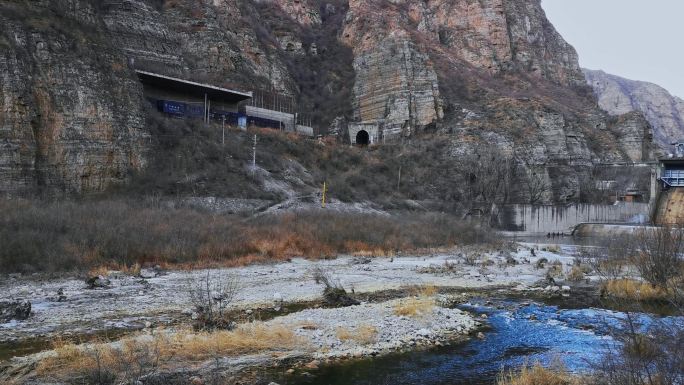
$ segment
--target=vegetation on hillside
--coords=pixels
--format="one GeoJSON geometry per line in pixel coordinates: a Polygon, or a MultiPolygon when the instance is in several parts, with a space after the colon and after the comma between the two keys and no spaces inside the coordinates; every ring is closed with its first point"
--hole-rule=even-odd
{"type": "Polygon", "coordinates": [[[228,266],[259,262],[280,261],[295,257],[322,258],[348,253],[391,255],[398,251],[466,244],[489,239],[478,227],[445,214],[406,213],[389,216],[373,214],[351,214],[317,211],[258,216],[251,218],[223,215],[187,208],[174,208],[152,199],[140,202],[108,200],[77,202],[41,202],[18,200],[0,200],[0,272],[62,271],[106,266],[113,269],[125,269],[137,264],[187,267],[228,266]]]}

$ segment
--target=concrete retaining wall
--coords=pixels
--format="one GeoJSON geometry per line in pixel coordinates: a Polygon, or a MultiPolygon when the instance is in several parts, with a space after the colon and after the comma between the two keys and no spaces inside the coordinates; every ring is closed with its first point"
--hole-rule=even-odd
{"type": "Polygon", "coordinates": [[[591,237],[616,238],[626,236],[633,236],[641,233],[642,232],[655,232],[659,228],[654,226],[634,225],[595,224],[580,224],[575,230],[574,235],[578,237],[591,237]]]}
{"type": "Polygon", "coordinates": [[[492,223],[494,227],[500,230],[532,235],[537,234],[546,234],[550,232],[558,232],[569,233],[580,223],[607,223],[640,224],[648,222],[651,209],[650,203],[635,203],[621,202],[614,205],[582,204],[537,206],[529,205],[508,205],[496,207],[492,215],[492,223]]]}

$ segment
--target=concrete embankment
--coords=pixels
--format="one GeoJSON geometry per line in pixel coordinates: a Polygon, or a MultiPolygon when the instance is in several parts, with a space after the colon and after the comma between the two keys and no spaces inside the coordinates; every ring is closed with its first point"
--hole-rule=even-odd
{"type": "Polygon", "coordinates": [[[645,231],[645,232],[654,231],[659,228],[657,226],[618,224],[599,224],[587,223],[585,224],[581,224],[576,227],[573,233],[573,236],[587,238],[593,237],[600,238],[615,238],[625,236],[633,236],[645,231]]]}

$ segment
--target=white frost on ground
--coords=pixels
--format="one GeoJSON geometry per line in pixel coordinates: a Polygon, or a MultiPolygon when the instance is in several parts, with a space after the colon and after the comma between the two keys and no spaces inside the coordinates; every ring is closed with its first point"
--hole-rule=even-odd
{"type": "Polygon", "coordinates": [[[209,272],[212,276],[231,275],[238,277],[240,288],[235,305],[244,309],[271,306],[276,292],[286,303],[320,299],[322,288],[313,281],[311,272],[316,266],[330,272],[348,291],[352,290],[356,293],[371,292],[425,284],[444,287],[481,288],[506,285],[524,287],[544,278],[546,270],[534,268],[536,260],[543,257],[551,261],[560,259],[566,267],[573,258],[563,250],[558,253],[537,250],[533,258],[529,245],[521,245],[512,255],[521,264],[505,267],[499,266],[505,259],[499,252],[492,252],[483,257],[494,261],[494,266],[465,266],[458,250],[425,256],[406,256],[390,258],[372,258],[369,264],[357,263],[354,257],[341,257],[334,260],[313,261],[295,259],[287,263],[249,266],[240,268],[192,271],[174,271],[157,277],[144,280],[140,278],[120,275],[111,278],[113,287],[107,289],[87,290],[84,282],[77,279],[60,279],[44,280],[28,278],[9,278],[0,283],[1,299],[23,299],[32,302],[34,313],[28,320],[2,325],[0,342],[42,336],[50,337],[61,334],[80,334],[120,327],[129,327],[143,324],[147,321],[154,323],[166,321],[190,306],[188,290],[189,282],[200,279],[209,272]],[[440,267],[452,264],[456,267],[446,273],[438,272],[440,267]],[[62,288],[67,301],[57,302],[57,292],[62,288]],[[436,273],[426,268],[435,267],[436,273]]]}

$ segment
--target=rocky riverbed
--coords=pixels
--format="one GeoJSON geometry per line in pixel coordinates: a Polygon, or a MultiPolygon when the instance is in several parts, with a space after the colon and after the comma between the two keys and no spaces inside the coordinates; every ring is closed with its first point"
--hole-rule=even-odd
{"type": "Polygon", "coordinates": [[[106,288],[89,289],[83,279],[75,278],[48,279],[31,276],[5,276],[0,286],[3,299],[29,301],[32,305],[33,315],[22,322],[12,321],[0,324],[0,343],[36,337],[53,337],[66,334],[75,335],[113,329],[138,328],[148,323],[165,324],[184,317],[191,307],[189,287],[209,274],[216,277],[226,276],[235,277],[239,286],[233,306],[240,309],[271,308],[275,300],[290,303],[314,301],[321,297],[322,287],[315,282],[312,276],[313,269],[322,269],[328,272],[347,290],[358,295],[421,285],[430,285],[448,288],[481,289],[504,286],[527,290],[546,277],[547,269],[538,267],[538,260],[560,261],[566,271],[572,262],[573,248],[553,248],[548,252],[533,244],[521,244],[513,247],[511,251],[470,249],[452,250],[417,256],[401,256],[377,258],[341,257],[333,260],[311,261],[298,258],[286,263],[209,270],[154,272],[135,277],[118,272],[110,272],[111,285],[106,288]]]}
{"type": "MultiPolygon", "coordinates": [[[[26,320],[14,320],[0,324],[0,337],[8,357],[12,356],[11,346],[39,338],[44,341],[66,336],[81,336],[106,332],[118,335],[142,328],[142,335],[154,334],[157,329],[169,334],[191,322],[193,311],[189,291],[191,285],[207,276],[232,277],[238,281],[238,291],[230,308],[242,322],[254,321],[263,310],[270,309],[264,324],[268,327],[280,327],[292,331],[304,342],[297,347],[278,352],[277,358],[272,354],[259,354],[225,358],[225,366],[235,370],[287,361],[314,367],[331,360],[376,356],[423,347],[446,345],[466,338],[478,329],[480,322],[466,312],[453,308],[455,304],[466,300],[468,296],[458,293],[492,290],[523,293],[538,292],[553,295],[571,295],[573,288],[562,280],[564,274],[571,270],[574,247],[551,247],[532,244],[512,244],[497,249],[463,248],[416,255],[375,258],[347,256],[331,260],[313,261],[298,259],[278,264],[195,271],[170,271],[144,270],[136,277],[117,272],[109,272],[109,284],[92,289],[79,278],[7,277],[0,286],[6,300],[30,301],[33,314],[26,320]],[[323,271],[361,302],[360,306],[320,308],[323,287],[314,280],[314,271],[323,271]],[[554,263],[561,272],[553,283],[548,282],[548,268],[554,263]],[[417,292],[415,287],[439,287],[429,296],[417,292]],[[428,297],[431,305],[406,303],[413,300],[421,301],[428,297]],[[419,307],[407,311],[401,307],[419,307]]],[[[7,367],[25,367],[49,352],[14,358],[6,362],[7,367]]],[[[17,356],[32,353],[31,349],[17,349],[17,356]]]]}

